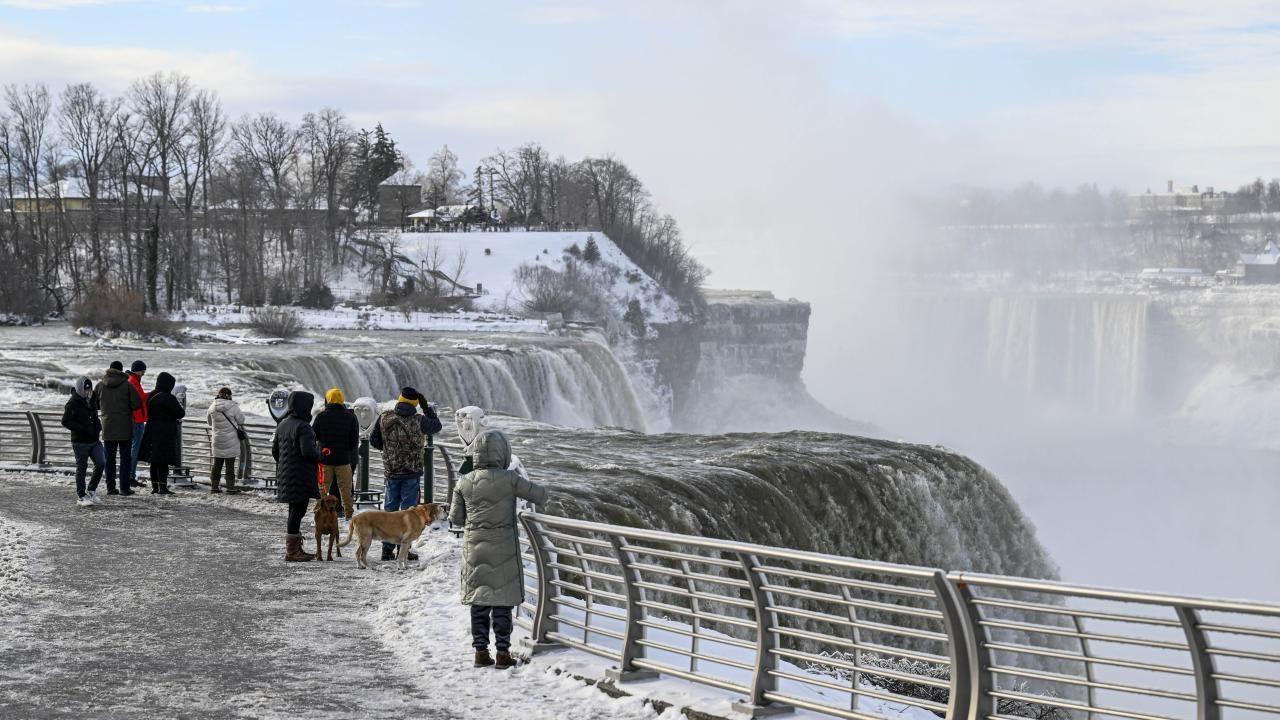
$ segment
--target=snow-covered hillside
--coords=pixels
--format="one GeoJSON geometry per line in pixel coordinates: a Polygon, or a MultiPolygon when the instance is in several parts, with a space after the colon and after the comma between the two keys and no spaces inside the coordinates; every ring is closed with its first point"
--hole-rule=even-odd
{"type": "Polygon", "coordinates": [[[442,270],[452,275],[459,257],[466,256],[458,282],[469,287],[481,286],[484,295],[475,302],[476,309],[500,311],[520,310],[524,297],[515,281],[516,271],[523,264],[539,264],[556,269],[563,269],[566,251],[571,247],[585,248],[589,239],[594,239],[600,250],[601,260],[590,267],[599,268],[606,278],[606,293],[623,310],[632,299],[639,300],[649,322],[669,322],[677,319],[680,313],[678,305],[653,279],[623,254],[613,241],[601,232],[502,232],[415,233],[406,232],[391,238],[399,253],[416,264],[425,262],[438,250],[443,260],[442,270]]]}

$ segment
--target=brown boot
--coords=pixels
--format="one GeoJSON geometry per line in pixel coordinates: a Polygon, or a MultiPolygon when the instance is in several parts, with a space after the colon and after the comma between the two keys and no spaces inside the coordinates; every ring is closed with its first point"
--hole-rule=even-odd
{"type": "Polygon", "coordinates": [[[475,653],[474,667],[485,667],[494,665],[495,663],[494,659],[490,656],[488,649],[478,650],[475,653]]]}
{"type": "Polygon", "coordinates": [[[513,667],[517,664],[516,661],[508,651],[502,650],[498,650],[496,658],[496,669],[505,669],[513,667]]]}
{"type": "Polygon", "coordinates": [[[314,559],[314,556],[304,551],[302,544],[302,536],[299,534],[286,534],[286,550],[285,561],[294,562],[310,561],[314,559]]]}

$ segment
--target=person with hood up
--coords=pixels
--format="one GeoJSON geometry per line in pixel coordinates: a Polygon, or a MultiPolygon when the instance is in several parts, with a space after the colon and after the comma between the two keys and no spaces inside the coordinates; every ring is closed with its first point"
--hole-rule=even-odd
{"type": "Polygon", "coordinates": [[[148,419],[140,446],[139,459],[150,463],[152,494],[170,495],[174,494],[168,487],[169,467],[178,461],[178,448],[180,423],[186,412],[173,393],[175,378],[167,372],[161,372],[157,377],[155,386],[148,399],[148,419]]]}
{"type": "Polygon", "coordinates": [[[143,405],[137,390],[130,382],[121,362],[114,360],[93,392],[100,416],[105,454],[108,495],[134,495],[129,485],[129,475],[134,412],[143,405]],[[116,488],[116,461],[119,454],[119,492],[116,488]]]}
{"type": "Polygon", "coordinates": [[[239,406],[232,398],[232,392],[228,387],[224,387],[219,389],[214,401],[207,410],[206,419],[209,427],[212,464],[210,475],[211,494],[220,493],[220,476],[225,467],[226,485],[226,493],[233,494],[240,492],[235,486],[235,466],[241,450],[241,439],[244,433],[245,417],[239,406]]]}
{"type": "MultiPolygon", "coordinates": [[[[65,405],[61,425],[70,431],[72,447],[76,463],[76,486],[79,506],[87,507],[100,503],[96,490],[104,473],[106,462],[104,451],[100,438],[102,426],[94,402],[91,380],[82,375],[75,381],[72,396],[65,405]],[[87,464],[91,458],[94,465],[92,478],[86,490],[87,464]]],[[[114,483],[110,483],[108,489],[114,493],[114,483]]]]}
{"type": "Polygon", "coordinates": [[[352,481],[353,474],[359,463],[359,442],[360,426],[354,412],[346,407],[344,394],[341,389],[335,387],[328,390],[325,395],[326,407],[313,419],[312,426],[321,449],[325,486],[330,494],[341,498],[344,516],[349,520],[353,517],[352,481]]]}
{"type": "Polygon", "coordinates": [[[128,379],[137,391],[142,402],[142,406],[133,412],[132,439],[130,461],[130,470],[128,478],[130,487],[143,487],[142,483],[137,480],[137,467],[142,439],[149,416],[148,395],[142,387],[142,378],[147,368],[145,362],[139,359],[134,361],[131,365],[128,379]]]}
{"type": "MultiPolygon", "coordinates": [[[[384,511],[397,511],[413,507],[419,503],[420,483],[424,468],[423,448],[427,437],[440,431],[443,427],[434,410],[417,390],[411,387],[404,387],[393,410],[382,413],[374,424],[370,437],[370,446],[381,451],[384,467],[384,511]],[[423,415],[417,415],[420,405],[423,415]]],[[[388,561],[395,557],[398,545],[383,542],[382,561],[388,561]]],[[[410,552],[407,559],[417,561],[417,554],[410,552]]]]}
{"type": "Polygon", "coordinates": [[[488,653],[490,626],[492,626],[497,651],[496,666],[502,670],[516,664],[509,652],[512,627],[512,608],[523,603],[523,581],[517,525],[517,498],[537,504],[546,502],[547,489],[511,469],[511,453],[509,441],[501,431],[490,429],[482,432],[471,443],[474,470],[461,478],[455,488],[450,509],[450,523],[464,528],[461,573],[462,604],[469,605],[476,667],[494,665],[495,661],[488,653]]]}
{"type": "Polygon", "coordinates": [[[287,402],[289,413],[277,426],[272,442],[272,455],[276,462],[278,501],[288,504],[288,512],[285,560],[292,562],[313,560],[314,556],[303,549],[300,527],[310,500],[320,497],[317,475],[322,455],[310,422],[314,397],[306,391],[294,391],[289,394],[287,402]]]}

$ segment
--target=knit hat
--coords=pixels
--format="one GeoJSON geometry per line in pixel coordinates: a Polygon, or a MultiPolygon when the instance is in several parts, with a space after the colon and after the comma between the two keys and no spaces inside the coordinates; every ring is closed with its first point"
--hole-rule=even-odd
{"type": "Polygon", "coordinates": [[[405,386],[400,392],[399,402],[407,403],[416,407],[421,399],[420,393],[414,388],[410,386],[405,386]]]}
{"type": "Polygon", "coordinates": [[[147,367],[145,362],[139,359],[134,361],[131,365],[130,370],[133,373],[142,374],[146,372],[147,367]]]}
{"type": "Polygon", "coordinates": [[[114,370],[123,371],[123,362],[116,360],[118,361],[113,361],[109,364],[109,368],[114,370]]]}
{"type": "Polygon", "coordinates": [[[232,399],[232,391],[227,387],[223,387],[218,390],[217,395],[216,394],[217,399],[232,399]]]}
{"type": "Polygon", "coordinates": [[[328,390],[325,395],[325,400],[327,404],[345,404],[345,396],[343,392],[340,388],[335,387],[328,390]]]}

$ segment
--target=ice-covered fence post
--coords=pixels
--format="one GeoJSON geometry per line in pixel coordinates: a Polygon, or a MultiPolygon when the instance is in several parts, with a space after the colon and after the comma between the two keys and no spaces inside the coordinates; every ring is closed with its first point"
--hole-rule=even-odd
{"type": "MultiPolygon", "coordinates": [[[[947,577],[954,590],[952,597],[959,603],[963,617],[965,631],[968,636],[966,644],[968,651],[968,693],[969,703],[967,716],[956,717],[985,718],[996,714],[997,703],[990,693],[993,688],[991,669],[993,663],[991,652],[987,646],[987,631],[979,607],[969,586],[965,583],[961,574],[953,573],[947,577]]],[[[952,672],[957,675],[961,670],[953,665],[952,672]]]]}
{"type": "Polygon", "coordinates": [[[643,647],[639,642],[643,636],[643,627],[640,623],[644,615],[643,603],[643,589],[638,584],[641,579],[639,573],[633,566],[632,554],[625,540],[618,536],[612,534],[609,539],[618,561],[624,587],[626,600],[626,618],[619,667],[606,671],[606,676],[613,682],[656,678],[659,674],[653,671],[635,668],[633,662],[636,657],[642,656],[643,647]]]}
{"type": "Polygon", "coordinates": [[[974,679],[970,664],[976,654],[974,629],[969,627],[961,601],[954,586],[949,582],[945,573],[939,570],[933,573],[932,584],[943,618],[944,631],[948,639],[948,652],[950,663],[950,682],[948,708],[946,717],[961,720],[971,717],[970,710],[974,702],[973,693],[974,679]]]}
{"type": "Polygon", "coordinates": [[[426,444],[423,449],[423,468],[424,476],[423,493],[421,502],[426,503],[434,502],[434,439],[432,435],[426,435],[426,444]]]}
{"type": "Polygon", "coordinates": [[[548,547],[548,541],[539,532],[537,522],[527,513],[520,513],[519,519],[525,530],[529,545],[533,555],[537,576],[537,598],[530,636],[527,641],[529,652],[533,654],[560,645],[548,638],[549,633],[559,630],[557,624],[551,616],[554,606],[554,598],[558,591],[554,581],[558,579],[558,571],[551,566],[552,561],[551,554],[552,548],[548,547]]]}
{"type": "Polygon", "coordinates": [[[774,601],[771,593],[765,587],[764,578],[758,570],[759,562],[755,555],[739,551],[737,555],[748,582],[754,607],[757,639],[753,673],[749,698],[732,703],[732,710],[756,717],[787,713],[795,710],[792,706],[774,703],[766,698],[766,694],[776,691],[776,677],[770,673],[776,669],[777,656],[772,651],[776,645],[776,637],[772,630],[777,623],[777,615],[772,609],[774,601]]]}
{"type": "Polygon", "coordinates": [[[1199,613],[1193,608],[1179,605],[1174,608],[1184,632],[1191,657],[1197,692],[1197,720],[1219,720],[1220,716],[1218,681],[1215,677],[1214,660],[1208,649],[1208,641],[1200,625],[1199,613]]]}
{"type": "Polygon", "coordinates": [[[36,465],[42,465],[46,463],[46,442],[43,427],[42,420],[36,412],[28,411],[26,414],[31,432],[31,464],[36,465]]]}

